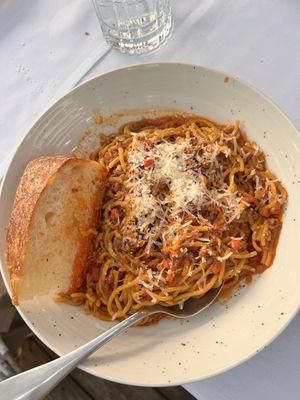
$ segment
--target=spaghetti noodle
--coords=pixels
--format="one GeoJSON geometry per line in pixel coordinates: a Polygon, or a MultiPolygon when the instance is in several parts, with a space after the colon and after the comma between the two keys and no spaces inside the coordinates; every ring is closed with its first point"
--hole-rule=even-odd
{"type": "Polygon", "coordinates": [[[238,121],[233,125],[221,125],[197,116],[175,115],[129,123],[122,127],[118,133],[101,139],[101,147],[92,156],[108,170],[107,186],[102,209],[102,219],[95,245],[94,253],[87,273],[84,286],[77,292],[62,295],[62,300],[75,305],[84,305],[87,311],[104,320],[122,319],[142,308],[158,304],[169,307],[178,304],[181,308],[190,297],[201,297],[212,288],[219,287],[224,281],[224,290],[248,280],[254,275],[262,272],[272,264],[281,228],[282,207],[287,200],[287,193],[279,180],[266,168],[265,155],[254,142],[249,142],[241,132],[238,121]]]}

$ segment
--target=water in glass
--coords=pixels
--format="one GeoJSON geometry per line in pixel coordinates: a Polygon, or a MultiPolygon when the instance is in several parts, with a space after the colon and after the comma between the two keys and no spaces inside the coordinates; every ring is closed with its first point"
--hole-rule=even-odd
{"type": "Polygon", "coordinates": [[[164,42],[170,32],[172,24],[172,20],[171,9],[169,0],[93,0],[94,5],[101,27],[102,31],[107,42],[114,47],[125,53],[139,54],[151,51],[155,49],[164,42]]]}

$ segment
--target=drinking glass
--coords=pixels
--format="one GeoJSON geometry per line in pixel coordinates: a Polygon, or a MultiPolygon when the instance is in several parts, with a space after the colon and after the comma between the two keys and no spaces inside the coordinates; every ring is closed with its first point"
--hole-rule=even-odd
{"type": "Polygon", "coordinates": [[[163,43],[170,33],[172,24],[172,18],[170,0],[93,0],[94,7],[104,36],[107,43],[125,53],[136,54],[146,53],[155,49],[163,43]]]}

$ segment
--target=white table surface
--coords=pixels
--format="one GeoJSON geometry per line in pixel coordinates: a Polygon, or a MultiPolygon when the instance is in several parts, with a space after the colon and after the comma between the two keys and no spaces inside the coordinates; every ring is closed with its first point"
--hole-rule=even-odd
{"type": "MultiPolygon", "coordinates": [[[[241,78],[262,91],[280,106],[300,129],[300,0],[172,0],[175,19],[173,34],[167,43],[157,52],[143,56],[128,56],[111,49],[105,44],[89,0],[0,0],[0,79],[1,96],[0,119],[0,171],[5,166],[7,157],[40,113],[53,101],[74,85],[99,73],[130,64],[152,61],[177,61],[194,63],[224,71],[230,75],[241,78]]],[[[298,399],[300,395],[300,317],[299,314],[282,335],[261,353],[242,365],[222,375],[185,386],[197,398],[203,400],[280,400],[298,399]]]]}

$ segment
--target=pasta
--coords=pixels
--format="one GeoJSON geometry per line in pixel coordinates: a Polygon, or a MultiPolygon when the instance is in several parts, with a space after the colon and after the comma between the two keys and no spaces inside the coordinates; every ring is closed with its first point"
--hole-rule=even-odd
{"type": "Polygon", "coordinates": [[[287,193],[280,181],[266,168],[265,155],[254,142],[250,142],[240,130],[238,121],[233,125],[221,125],[197,116],[183,115],[174,115],[128,123],[115,134],[101,139],[101,147],[91,156],[108,170],[107,185],[101,212],[102,219],[84,285],[79,291],[61,295],[62,300],[75,305],[84,305],[86,311],[104,320],[122,319],[142,308],[158,304],[168,307],[178,304],[181,308],[190,297],[201,297],[211,289],[224,284],[223,292],[245,281],[249,282],[253,275],[260,273],[272,265],[281,228],[282,209],[287,200],[287,193]]]}

